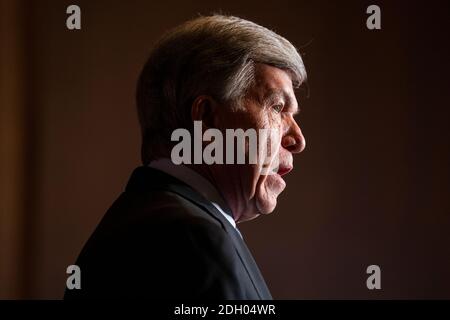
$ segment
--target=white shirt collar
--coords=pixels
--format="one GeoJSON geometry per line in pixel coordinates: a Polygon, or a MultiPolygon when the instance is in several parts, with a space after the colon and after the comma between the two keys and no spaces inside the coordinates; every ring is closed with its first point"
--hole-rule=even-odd
{"type": "Polygon", "coordinates": [[[225,202],[216,188],[205,178],[195,171],[184,165],[174,165],[171,160],[166,158],[162,158],[151,162],[148,166],[155,169],[162,171],[180,180],[191,187],[202,195],[206,199],[210,201],[235,229],[236,227],[236,223],[230,215],[224,212],[225,211],[221,208],[226,206],[225,202]]]}

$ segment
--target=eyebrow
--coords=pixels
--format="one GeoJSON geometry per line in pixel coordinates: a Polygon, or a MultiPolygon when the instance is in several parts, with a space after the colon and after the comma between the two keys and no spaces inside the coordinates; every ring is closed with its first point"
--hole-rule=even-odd
{"type": "MultiPolygon", "coordinates": [[[[272,89],[267,93],[266,93],[262,100],[263,105],[269,105],[275,103],[277,100],[282,99],[285,103],[285,105],[289,106],[291,109],[294,106],[293,99],[287,92],[282,89],[272,89]]],[[[297,106],[293,112],[294,116],[298,114],[301,110],[297,102],[295,105],[297,106]]]]}

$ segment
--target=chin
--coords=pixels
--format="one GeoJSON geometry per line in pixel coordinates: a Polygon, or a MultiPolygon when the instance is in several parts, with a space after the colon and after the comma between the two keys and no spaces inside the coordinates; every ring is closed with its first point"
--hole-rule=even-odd
{"type": "Polygon", "coordinates": [[[242,216],[237,222],[238,223],[244,222],[252,220],[256,218],[261,214],[258,213],[254,213],[256,214],[246,215],[242,216]]]}
{"type": "Polygon", "coordinates": [[[238,219],[238,223],[252,220],[260,216],[261,215],[265,215],[269,214],[273,212],[277,204],[277,202],[276,197],[271,199],[256,197],[254,198],[257,199],[253,202],[251,211],[250,209],[238,219]]]}
{"type": "Polygon", "coordinates": [[[277,201],[266,201],[262,200],[264,201],[257,201],[256,204],[258,211],[260,214],[264,214],[264,215],[272,213],[275,209],[277,204],[277,201]]]}

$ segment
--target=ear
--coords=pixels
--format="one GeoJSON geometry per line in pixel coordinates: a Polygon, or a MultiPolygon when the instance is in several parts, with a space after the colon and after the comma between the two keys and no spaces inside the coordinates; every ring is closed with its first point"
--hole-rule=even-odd
{"type": "Polygon", "coordinates": [[[191,115],[192,121],[202,121],[202,125],[203,129],[214,128],[218,128],[219,104],[215,100],[215,99],[210,96],[205,95],[201,95],[196,98],[192,104],[191,111],[191,115]]]}

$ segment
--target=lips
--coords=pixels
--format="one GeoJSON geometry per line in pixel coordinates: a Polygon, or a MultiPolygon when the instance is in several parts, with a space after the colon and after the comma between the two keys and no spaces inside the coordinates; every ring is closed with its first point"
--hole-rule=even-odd
{"type": "Polygon", "coordinates": [[[277,174],[281,176],[285,175],[290,172],[293,168],[294,167],[288,166],[280,166],[278,170],[277,174]]]}

